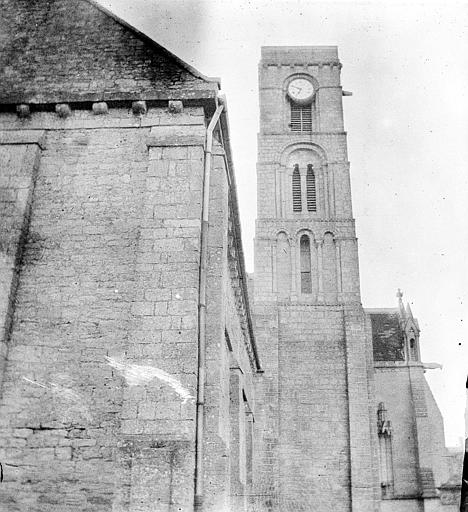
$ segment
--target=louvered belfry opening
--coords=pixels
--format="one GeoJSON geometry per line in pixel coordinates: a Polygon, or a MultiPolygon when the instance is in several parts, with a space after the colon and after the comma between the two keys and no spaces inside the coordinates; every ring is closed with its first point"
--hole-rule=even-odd
{"type": "Polygon", "coordinates": [[[293,212],[301,212],[302,210],[301,184],[301,177],[298,164],[295,163],[292,178],[292,184],[293,206],[293,212]]]}
{"type": "Polygon", "coordinates": [[[306,179],[307,195],[307,210],[310,212],[317,212],[316,197],[316,184],[315,175],[312,164],[308,164],[307,169],[306,179]]]}
{"type": "Polygon", "coordinates": [[[308,132],[312,131],[312,110],[311,105],[301,105],[291,102],[291,130],[301,132],[308,132]]]}

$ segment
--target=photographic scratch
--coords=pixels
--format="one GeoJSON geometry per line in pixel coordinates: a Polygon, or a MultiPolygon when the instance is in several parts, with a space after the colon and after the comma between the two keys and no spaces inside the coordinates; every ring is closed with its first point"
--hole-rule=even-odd
{"type": "Polygon", "coordinates": [[[163,370],[155,367],[143,365],[138,365],[126,362],[121,359],[106,357],[109,365],[119,371],[124,377],[130,386],[143,385],[151,381],[156,378],[173,388],[176,393],[182,398],[184,403],[193,398],[187,389],[183,387],[179,380],[163,370]]]}
{"type": "Polygon", "coordinates": [[[30,383],[41,387],[47,389],[47,386],[38,382],[32,380],[28,378],[23,376],[23,379],[28,382],[30,383]]]}

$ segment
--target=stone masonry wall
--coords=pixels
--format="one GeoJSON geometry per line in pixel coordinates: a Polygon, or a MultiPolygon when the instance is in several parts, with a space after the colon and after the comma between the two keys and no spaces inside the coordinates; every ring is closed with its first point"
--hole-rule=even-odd
{"type": "Polygon", "coordinates": [[[8,344],[11,332],[16,293],[18,284],[18,270],[22,263],[24,242],[29,230],[32,200],[35,184],[41,143],[43,138],[43,132],[36,133],[32,132],[20,133],[9,133],[3,134],[0,147],[0,167],[2,171],[0,175],[0,208],[1,214],[0,235],[0,361],[0,389],[4,370],[4,363],[8,353],[8,344]]]}
{"type": "MultiPolygon", "coordinates": [[[[94,116],[90,111],[80,111],[64,121],[53,114],[36,114],[27,122],[7,113],[0,118],[0,127],[11,135],[22,128],[46,130],[32,202],[32,211],[19,278],[0,408],[2,448],[0,455],[6,475],[0,493],[2,507],[11,511],[110,511],[144,511],[150,502],[156,510],[166,510],[170,503],[188,511],[192,501],[196,370],[198,269],[203,152],[203,136],[199,146],[162,147],[153,145],[174,124],[194,138],[205,132],[203,110],[190,109],[176,116],[163,109],[150,109],[144,121],[134,117],[129,109],[112,110],[110,116],[94,116]]],[[[19,147],[2,146],[1,150],[15,156],[19,147]]],[[[24,207],[24,201],[18,196],[17,211],[24,207]]],[[[17,181],[17,191],[24,190],[24,185],[17,181]]]]}
{"type": "Polygon", "coordinates": [[[215,149],[211,177],[211,203],[209,223],[209,233],[210,243],[209,258],[206,356],[207,360],[205,422],[205,486],[204,511],[211,512],[234,511],[238,512],[247,511],[248,497],[251,491],[251,473],[253,441],[249,437],[255,413],[254,406],[253,378],[254,368],[245,345],[251,342],[245,334],[242,325],[239,296],[239,276],[236,272],[235,255],[227,254],[234,249],[228,241],[229,223],[233,221],[229,211],[229,195],[233,193],[229,188],[223,150],[218,144],[215,149]]]}
{"type": "Polygon", "coordinates": [[[279,421],[279,468],[281,487],[280,511],[308,511],[313,507],[320,511],[349,510],[350,492],[350,466],[348,440],[348,417],[344,337],[342,313],[340,309],[288,305],[281,307],[279,313],[279,398],[280,402],[279,421]]]}
{"type": "MultiPolygon", "coordinates": [[[[448,480],[449,474],[444,455],[446,454],[443,421],[424,375],[424,370],[420,364],[401,365],[381,362],[376,368],[376,378],[377,402],[383,402],[388,412],[388,418],[392,425],[392,444],[394,475],[394,494],[397,499],[403,497],[417,499],[421,494],[427,498],[436,497],[436,488],[448,480]]],[[[396,511],[398,502],[393,506],[396,511]]]]}
{"type": "Polygon", "coordinates": [[[417,443],[415,437],[415,422],[411,392],[409,373],[408,368],[399,369],[392,366],[391,368],[376,368],[376,404],[383,402],[388,412],[388,419],[392,425],[392,446],[394,470],[394,496],[417,496],[421,485],[418,480],[418,463],[417,443]]]}
{"type": "Polygon", "coordinates": [[[255,388],[255,422],[254,426],[255,434],[255,452],[253,477],[252,512],[269,512],[275,510],[279,510],[281,482],[279,477],[280,465],[279,448],[280,450],[279,433],[280,412],[279,389],[279,347],[278,332],[279,324],[277,307],[270,304],[260,304],[256,303],[254,312],[256,340],[261,354],[264,373],[257,375],[254,382],[255,388]]]}

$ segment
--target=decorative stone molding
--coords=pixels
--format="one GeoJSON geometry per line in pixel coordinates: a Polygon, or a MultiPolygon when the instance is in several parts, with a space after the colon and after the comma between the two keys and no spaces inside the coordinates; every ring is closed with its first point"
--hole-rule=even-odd
{"type": "Polygon", "coordinates": [[[173,114],[182,113],[183,111],[183,105],[182,101],[178,100],[169,100],[168,103],[168,109],[170,113],[175,113],[173,114]]]}
{"type": "Polygon", "coordinates": [[[134,115],[143,115],[147,113],[147,105],[145,101],[134,101],[132,104],[132,111],[134,115]]]}
{"type": "Polygon", "coordinates": [[[19,104],[18,106],[17,104],[16,110],[18,117],[23,119],[26,118],[30,117],[31,114],[29,105],[25,104],[19,104]]]}
{"type": "Polygon", "coordinates": [[[56,105],[55,110],[59,117],[64,118],[68,118],[71,114],[71,109],[69,105],[65,103],[60,103],[56,105]]]}
{"type": "Polygon", "coordinates": [[[335,61],[317,61],[315,62],[309,62],[289,63],[271,62],[263,63],[262,66],[265,70],[269,67],[277,67],[294,68],[301,67],[299,68],[310,67],[317,67],[321,69],[325,66],[330,66],[331,68],[338,67],[338,69],[342,69],[342,63],[335,61]]]}
{"type": "Polygon", "coordinates": [[[461,485],[457,483],[452,483],[448,482],[443,484],[437,488],[440,494],[440,501],[442,505],[453,505],[458,506],[460,502],[461,490],[461,485]]]}
{"type": "Polygon", "coordinates": [[[248,324],[247,310],[248,306],[245,301],[244,296],[243,285],[242,281],[247,277],[241,275],[241,269],[239,263],[239,256],[237,246],[238,245],[233,224],[233,214],[231,206],[229,208],[228,233],[228,264],[230,275],[231,285],[234,291],[235,305],[239,316],[241,328],[243,335],[243,340],[250,362],[252,368],[256,367],[255,359],[250,339],[248,324]]]}
{"type": "Polygon", "coordinates": [[[293,144],[289,143],[279,150],[278,158],[281,166],[286,167],[288,159],[291,153],[297,150],[308,150],[314,153],[318,156],[320,160],[322,165],[327,163],[327,158],[325,150],[319,145],[315,143],[309,142],[294,142],[293,144]]]}
{"type": "Polygon", "coordinates": [[[103,115],[108,114],[108,106],[106,102],[95,102],[97,103],[93,103],[92,108],[93,113],[96,115],[103,115]]]}
{"type": "Polygon", "coordinates": [[[377,428],[379,436],[391,436],[392,434],[391,422],[387,419],[387,411],[383,403],[379,403],[378,414],[377,428]]]}

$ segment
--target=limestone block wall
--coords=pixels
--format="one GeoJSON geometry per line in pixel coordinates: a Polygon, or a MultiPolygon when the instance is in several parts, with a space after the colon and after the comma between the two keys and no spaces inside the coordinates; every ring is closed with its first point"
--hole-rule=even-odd
{"type": "Polygon", "coordinates": [[[7,356],[8,346],[11,330],[19,275],[18,271],[22,264],[24,243],[28,234],[31,211],[31,206],[43,136],[43,132],[30,132],[13,132],[3,133],[0,148],[0,167],[2,171],[0,175],[0,210],[1,214],[0,233],[0,332],[0,387],[3,377],[5,360],[7,356]]]}
{"type": "MultiPolygon", "coordinates": [[[[8,299],[14,304],[0,406],[2,447],[0,456],[5,469],[5,480],[0,491],[2,507],[9,510],[65,511],[78,510],[142,510],[150,503],[158,510],[166,510],[169,502],[187,511],[192,503],[197,337],[197,298],[201,194],[203,163],[203,138],[198,146],[168,146],[161,135],[175,125],[196,139],[205,130],[203,109],[188,109],[179,115],[169,114],[166,109],[151,109],[143,120],[127,109],[111,109],[109,116],[97,116],[88,111],[78,111],[65,120],[52,113],[37,113],[24,122],[12,114],[1,115],[2,141],[27,129],[44,133],[37,159],[25,159],[29,146],[2,145],[3,162],[12,176],[9,190],[16,204],[7,210],[7,222],[13,212],[20,220],[30,204],[31,212],[27,234],[20,236],[13,229],[1,245],[13,253],[22,251],[14,299],[8,299]],[[32,196],[31,175],[36,168],[37,175],[32,196]]],[[[1,270],[4,282],[12,275],[11,265],[1,270]]]]}
{"type": "Polygon", "coordinates": [[[388,418],[392,425],[392,449],[394,469],[394,495],[415,497],[419,492],[418,469],[418,455],[415,434],[416,429],[408,368],[397,368],[393,366],[388,368],[376,368],[376,404],[383,402],[388,412],[388,418]]]}
{"type": "Polygon", "coordinates": [[[256,367],[250,353],[250,338],[245,329],[245,305],[241,298],[239,267],[235,264],[239,255],[235,253],[235,245],[231,237],[232,212],[230,205],[232,190],[229,185],[223,149],[218,144],[214,150],[213,167],[210,180],[211,186],[211,202],[209,222],[209,265],[207,299],[207,321],[205,421],[205,446],[204,469],[205,494],[203,511],[247,511],[248,497],[251,492],[252,468],[254,454],[253,425],[255,414],[254,392],[252,382],[256,367]]]}
{"type": "Polygon", "coordinates": [[[394,485],[393,498],[395,498],[393,508],[388,499],[383,501],[383,510],[397,510],[403,498],[408,508],[414,500],[413,507],[422,506],[420,497],[424,497],[424,510],[437,510],[444,505],[439,500],[436,488],[448,480],[449,472],[447,467],[443,420],[424,376],[424,370],[420,364],[388,363],[381,362],[376,367],[376,402],[383,402],[388,412],[388,419],[392,425],[392,445],[394,485]]]}
{"type": "Polygon", "coordinates": [[[279,413],[279,470],[281,486],[281,498],[279,510],[306,510],[314,506],[318,510],[348,510],[350,499],[350,468],[348,430],[349,426],[347,397],[345,351],[342,312],[339,308],[332,310],[328,308],[289,305],[279,309],[279,367],[278,371],[280,408],[279,413]]]}
{"type": "Polygon", "coordinates": [[[431,453],[431,460],[430,465],[433,469],[434,479],[436,486],[446,483],[452,475],[450,470],[449,461],[447,457],[447,450],[445,443],[444,423],[442,415],[423,373],[419,377],[423,380],[423,384],[427,409],[427,422],[430,427],[430,436],[427,441],[432,448],[431,453]]]}
{"type": "Polygon", "coordinates": [[[255,413],[254,436],[255,440],[252,503],[252,512],[265,512],[279,509],[281,484],[280,479],[280,459],[279,455],[280,445],[279,439],[280,405],[279,397],[279,320],[277,308],[270,303],[255,303],[254,314],[256,338],[262,358],[263,374],[257,374],[254,382],[255,388],[255,413]]]}
{"type": "Polygon", "coordinates": [[[375,511],[378,503],[377,456],[375,447],[376,429],[373,421],[373,379],[369,332],[361,307],[344,308],[340,305],[326,306],[291,303],[278,304],[256,303],[255,312],[257,339],[263,358],[265,374],[256,377],[256,423],[258,458],[255,462],[253,497],[256,511],[281,510],[307,510],[312,506],[321,511],[347,509],[352,505],[357,510],[375,511]]]}
{"type": "MultiPolygon", "coordinates": [[[[76,110],[67,118],[40,111],[21,121],[15,114],[4,114],[0,120],[0,152],[5,175],[2,244],[4,259],[1,276],[8,292],[2,298],[2,323],[6,327],[3,345],[6,358],[0,402],[1,459],[5,469],[5,481],[0,490],[0,504],[12,511],[35,510],[42,512],[85,510],[101,511],[192,510],[195,438],[200,224],[204,158],[205,114],[202,108],[189,107],[178,113],[155,107],[136,117],[130,108],[111,108],[107,115],[96,115],[88,110],[76,110]]],[[[252,480],[254,449],[253,426],[255,410],[253,375],[256,369],[246,322],[246,307],[241,294],[241,276],[231,235],[233,189],[229,185],[223,149],[218,144],[211,174],[208,251],[205,428],[204,438],[204,510],[247,510],[252,480]]]]}

